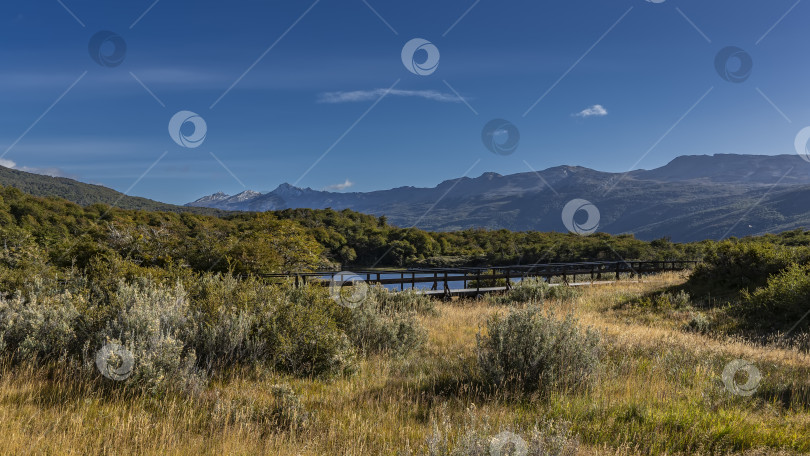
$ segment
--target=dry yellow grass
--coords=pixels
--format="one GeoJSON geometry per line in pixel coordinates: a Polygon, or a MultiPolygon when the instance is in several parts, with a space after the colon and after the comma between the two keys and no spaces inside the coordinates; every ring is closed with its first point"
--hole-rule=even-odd
{"type": "MultiPolygon", "coordinates": [[[[561,394],[542,400],[514,401],[482,394],[476,385],[463,379],[474,367],[476,336],[487,316],[507,309],[472,301],[438,304],[439,315],[420,317],[430,336],[424,351],[399,361],[378,355],[364,360],[357,376],[329,381],[290,378],[269,372],[245,372],[214,382],[209,390],[194,398],[131,397],[119,392],[103,392],[86,380],[50,376],[42,369],[0,371],[0,454],[205,454],[350,455],[411,454],[421,450],[441,414],[458,428],[471,409],[494,426],[525,426],[549,418],[567,420],[584,442],[580,454],[606,455],[669,454],[667,439],[690,439],[690,433],[727,435],[755,446],[794,448],[810,448],[810,415],[807,411],[753,402],[723,394],[718,368],[726,358],[744,358],[769,369],[810,369],[810,357],[794,351],[762,348],[736,340],[726,340],[683,332],[667,324],[653,325],[633,321],[611,310],[624,294],[650,292],[683,280],[679,274],[667,274],[643,281],[588,287],[574,301],[556,306],[573,312],[584,323],[605,333],[609,354],[608,368],[593,391],[571,395],[561,394]],[[307,426],[282,431],[246,418],[245,409],[231,404],[272,401],[270,385],[289,383],[312,413],[307,426]]],[[[774,447],[749,454],[777,454],[774,447]]],[[[711,455],[712,447],[701,451],[711,455]]]]}

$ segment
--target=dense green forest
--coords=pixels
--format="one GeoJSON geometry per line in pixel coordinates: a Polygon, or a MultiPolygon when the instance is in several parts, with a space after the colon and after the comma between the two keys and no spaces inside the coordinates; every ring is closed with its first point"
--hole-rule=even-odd
{"type": "Polygon", "coordinates": [[[83,269],[99,259],[124,261],[138,267],[183,268],[199,272],[231,272],[239,274],[258,274],[298,270],[334,269],[343,266],[419,266],[513,264],[585,260],[652,259],[694,257],[702,251],[703,245],[677,245],[664,240],[644,243],[628,235],[614,236],[599,234],[585,238],[573,234],[471,230],[448,233],[431,233],[413,228],[408,229],[393,227],[386,220],[346,210],[287,210],[274,213],[241,213],[216,216],[204,214],[125,210],[98,203],[84,207],[61,199],[32,197],[14,188],[1,188],[0,193],[0,236],[7,257],[23,258],[53,267],[83,269]]]}

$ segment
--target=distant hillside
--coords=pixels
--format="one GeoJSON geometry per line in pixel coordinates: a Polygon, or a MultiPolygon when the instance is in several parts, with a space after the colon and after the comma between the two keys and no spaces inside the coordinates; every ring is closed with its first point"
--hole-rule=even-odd
{"type": "Polygon", "coordinates": [[[631,233],[648,240],[666,237],[681,242],[760,234],[810,226],[810,172],[810,164],[797,155],[764,156],[720,154],[711,156],[681,156],[659,169],[634,171],[626,174],[608,173],[577,166],[559,166],[535,173],[529,172],[505,176],[488,172],[476,178],[463,178],[446,181],[433,188],[406,187],[363,193],[338,193],[298,188],[285,183],[265,195],[250,191],[231,196],[220,193],[192,202],[189,206],[218,208],[223,210],[266,211],[292,208],[347,209],[379,216],[384,215],[395,225],[405,227],[415,225],[425,230],[448,231],[470,228],[553,231],[566,231],[561,216],[562,208],[573,199],[582,198],[594,203],[601,212],[600,230],[612,234],[631,233]]]}
{"type": "Polygon", "coordinates": [[[33,196],[46,197],[57,197],[65,199],[83,206],[99,203],[115,206],[124,209],[173,212],[189,212],[209,214],[215,214],[221,211],[208,208],[191,208],[162,203],[144,198],[128,196],[103,186],[88,184],[65,178],[48,176],[29,173],[0,166],[0,185],[7,187],[13,187],[33,196]]]}

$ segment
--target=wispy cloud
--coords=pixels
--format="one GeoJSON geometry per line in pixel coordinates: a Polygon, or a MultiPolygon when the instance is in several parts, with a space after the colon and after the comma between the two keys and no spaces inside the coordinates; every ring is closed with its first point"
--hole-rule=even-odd
{"type": "Polygon", "coordinates": [[[377,99],[387,92],[389,96],[414,97],[443,102],[460,103],[464,101],[454,94],[440,92],[433,90],[402,90],[396,89],[392,90],[384,89],[374,89],[371,90],[327,92],[320,95],[319,103],[336,103],[357,102],[372,101],[377,99]]]}
{"type": "Polygon", "coordinates": [[[323,190],[328,191],[341,191],[349,188],[353,186],[355,184],[348,179],[346,179],[344,183],[336,184],[325,187],[324,188],[323,190]]]}
{"type": "Polygon", "coordinates": [[[585,118],[597,116],[598,117],[607,116],[608,112],[602,105],[598,104],[587,108],[583,110],[578,113],[574,114],[574,116],[585,118]]]}
{"type": "Polygon", "coordinates": [[[77,176],[67,173],[60,169],[55,167],[44,168],[24,167],[26,166],[18,167],[15,161],[4,159],[0,159],[0,166],[30,173],[45,175],[53,177],[64,177],[76,179],[77,176]]]}

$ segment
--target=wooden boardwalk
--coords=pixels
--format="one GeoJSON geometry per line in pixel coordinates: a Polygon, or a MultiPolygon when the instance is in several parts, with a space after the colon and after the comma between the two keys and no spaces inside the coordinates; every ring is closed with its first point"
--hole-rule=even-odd
{"type": "Polygon", "coordinates": [[[690,269],[699,262],[691,260],[670,260],[666,261],[623,261],[599,262],[558,263],[467,268],[432,268],[399,270],[393,269],[360,270],[352,271],[327,271],[300,273],[268,274],[263,277],[293,280],[296,286],[301,286],[311,282],[327,286],[336,282],[344,286],[359,281],[372,285],[393,286],[403,290],[410,289],[433,296],[467,296],[506,291],[512,288],[514,281],[529,278],[540,278],[548,282],[556,279],[565,284],[587,284],[618,280],[621,276],[638,277],[649,274],[690,269]],[[417,284],[430,284],[429,288],[417,288],[417,284]],[[454,288],[450,285],[459,283],[460,287],[454,288]]]}

